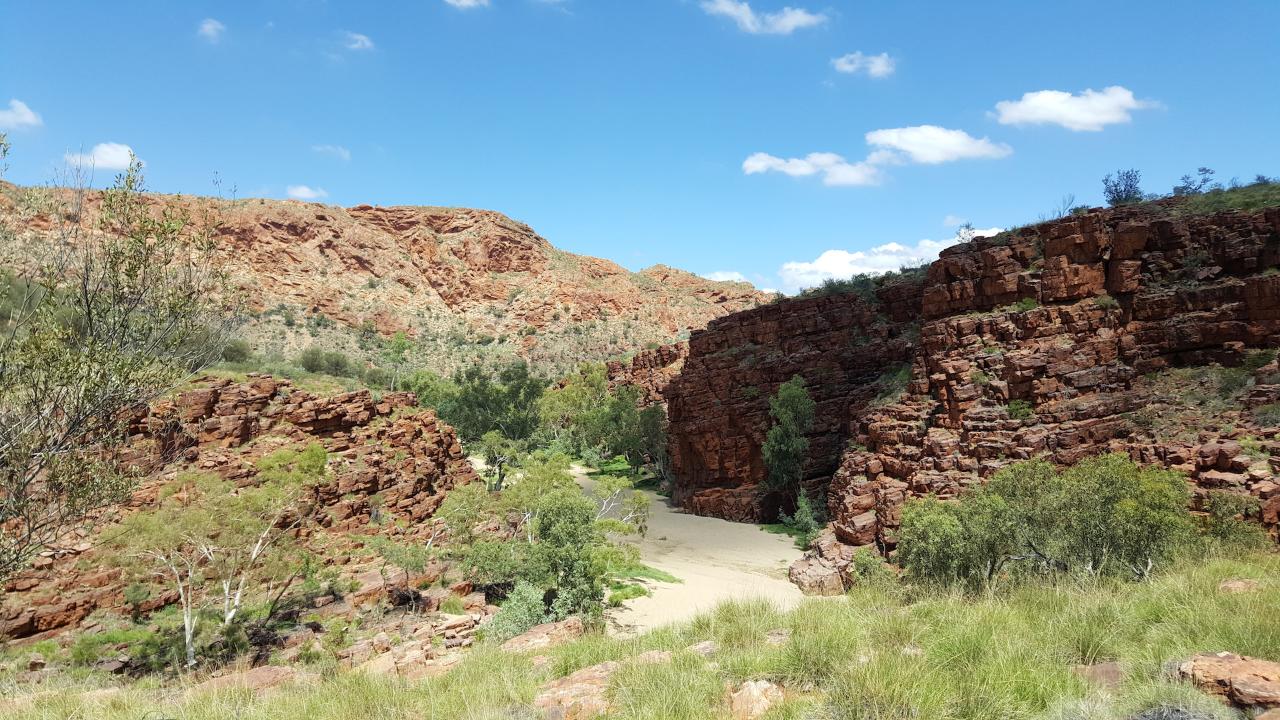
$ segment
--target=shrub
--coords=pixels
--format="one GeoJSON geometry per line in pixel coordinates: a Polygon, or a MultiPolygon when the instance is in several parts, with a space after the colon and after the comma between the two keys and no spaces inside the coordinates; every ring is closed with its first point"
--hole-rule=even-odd
{"type": "Polygon", "coordinates": [[[798,375],[781,385],[770,402],[770,414],[774,422],[768,432],[762,450],[764,462],[768,470],[765,485],[771,491],[784,491],[797,485],[802,475],[804,463],[808,454],[809,442],[806,436],[814,422],[815,404],[806,389],[804,379],[798,375]]]}
{"type": "Polygon", "coordinates": [[[1251,496],[1223,490],[1215,490],[1209,492],[1205,507],[1206,514],[1203,520],[1204,533],[1209,538],[1227,547],[1263,547],[1268,543],[1265,531],[1260,527],[1247,521],[1247,516],[1259,509],[1259,501],[1251,496]]]}
{"type": "Polygon", "coordinates": [[[1118,170],[1114,175],[1109,174],[1103,178],[1104,196],[1108,204],[1113,207],[1140,202],[1145,198],[1140,186],[1141,178],[1141,171],[1134,169],[1118,170]]]}
{"type": "Polygon", "coordinates": [[[1255,422],[1259,425],[1267,427],[1280,426],[1280,403],[1274,403],[1255,408],[1253,412],[1255,422]]]}
{"type": "Polygon", "coordinates": [[[314,346],[303,349],[296,362],[300,366],[306,371],[314,373],[322,373],[338,377],[355,377],[358,373],[356,368],[345,354],[339,351],[326,351],[314,346]]]}
{"type": "Polygon", "coordinates": [[[532,584],[523,581],[518,583],[502,605],[499,611],[485,627],[485,637],[500,642],[510,639],[547,620],[547,611],[544,600],[544,592],[532,584]]]}
{"type": "Polygon", "coordinates": [[[1179,474],[1156,468],[1142,468],[1123,455],[1108,455],[1083,461],[1061,473],[1043,461],[1020,462],[1001,471],[985,486],[968,492],[952,503],[929,498],[909,502],[903,512],[897,560],[912,578],[927,583],[978,588],[992,583],[1011,562],[1026,571],[1044,573],[1077,572],[1089,575],[1129,575],[1142,580],[1159,564],[1169,561],[1189,536],[1190,522],[1185,481],[1179,474]]]}
{"type": "Polygon", "coordinates": [[[247,362],[252,356],[252,351],[248,342],[241,339],[235,339],[227,342],[224,346],[222,351],[221,358],[224,362],[233,363],[240,363],[247,362]]]}
{"type": "Polygon", "coordinates": [[[1029,418],[1034,415],[1034,410],[1032,406],[1028,401],[1020,399],[1011,400],[1007,407],[1007,412],[1010,418],[1021,420],[1029,418]]]}
{"type": "Polygon", "coordinates": [[[1097,306],[1103,309],[1113,309],[1119,307],[1119,302],[1112,296],[1106,294],[1095,297],[1094,301],[1097,306]]]}
{"type": "Polygon", "coordinates": [[[797,493],[795,513],[791,515],[782,514],[779,519],[783,524],[792,529],[798,534],[797,543],[804,548],[808,548],[821,531],[824,524],[819,522],[812,505],[805,492],[802,490],[797,493]]]}

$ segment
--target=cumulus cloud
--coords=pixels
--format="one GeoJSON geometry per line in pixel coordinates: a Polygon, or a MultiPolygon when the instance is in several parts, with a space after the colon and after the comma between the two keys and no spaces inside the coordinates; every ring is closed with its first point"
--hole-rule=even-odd
{"type": "Polygon", "coordinates": [[[782,158],[761,152],[754,153],[743,162],[743,173],[749,175],[771,172],[779,172],[793,177],[822,176],[824,184],[831,186],[862,186],[879,184],[884,178],[882,166],[908,163],[935,164],[970,158],[999,158],[1012,154],[1012,147],[984,138],[974,138],[963,131],[926,125],[904,128],[875,130],[866,134],[866,142],[873,148],[863,161],[850,162],[838,154],[824,152],[812,153],[802,158],[782,158]]]}
{"type": "Polygon", "coordinates": [[[375,45],[373,41],[366,35],[360,33],[350,32],[345,32],[344,46],[349,50],[357,51],[374,49],[375,45]]]}
{"type": "Polygon", "coordinates": [[[211,43],[215,43],[219,42],[227,27],[218,20],[211,18],[206,18],[198,25],[197,35],[211,43]]]}
{"type": "Polygon", "coordinates": [[[456,8],[464,9],[468,9],[480,7],[487,7],[489,4],[489,0],[444,0],[447,4],[456,8]]]}
{"type": "Polygon", "coordinates": [[[306,201],[312,201],[325,198],[329,195],[323,188],[315,188],[305,185],[291,185],[286,188],[287,195],[291,198],[306,201]]]}
{"type": "Polygon", "coordinates": [[[886,53],[881,53],[877,55],[865,55],[860,51],[832,59],[831,63],[837,72],[848,74],[864,73],[873,78],[883,78],[892,74],[895,69],[895,61],[886,53]]]}
{"type": "Polygon", "coordinates": [[[1121,86],[1109,86],[1100,91],[1087,89],[1078,94],[1054,90],[1046,90],[1025,93],[1020,100],[1009,100],[998,102],[995,108],[996,119],[1002,124],[1023,125],[1056,124],[1073,131],[1101,131],[1106,125],[1131,123],[1133,111],[1155,107],[1159,103],[1137,99],[1131,91],[1121,86]]]}
{"type": "Polygon", "coordinates": [[[352,158],[349,150],[343,146],[331,144],[321,144],[319,145],[314,145],[310,148],[314,152],[335,157],[344,161],[348,161],[352,158]]]}
{"type": "Polygon", "coordinates": [[[744,174],[749,175],[771,172],[779,172],[794,177],[803,177],[821,175],[824,184],[828,186],[861,186],[878,184],[882,180],[880,169],[871,160],[854,163],[850,163],[842,156],[832,153],[811,153],[803,158],[784,159],[762,152],[758,152],[748,157],[743,163],[744,174]]]}
{"type": "Polygon", "coordinates": [[[962,225],[968,222],[966,218],[952,214],[947,214],[943,220],[943,225],[947,227],[954,227],[962,225]]]}
{"type": "Polygon", "coordinates": [[[701,7],[709,15],[728,17],[733,20],[742,31],[752,34],[775,34],[788,35],[799,29],[816,26],[826,22],[827,16],[788,6],[776,12],[756,12],[746,0],[703,0],[701,7]]]}
{"type": "MultiPolygon", "coordinates": [[[[879,274],[935,260],[942,249],[963,240],[958,236],[945,240],[921,240],[910,246],[897,243],[888,243],[865,250],[853,251],[834,249],[825,251],[812,261],[795,261],[784,263],[778,271],[785,291],[793,293],[805,288],[821,284],[824,280],[834,278],[848,278],[861,273],[879,274]]],[[[990,236],[1000,233],[1001,227],[975,231],[975,236],[990,236]]]]}
{"type": "Polygon", "coordinates": [[[702,275],[703,278],[714,281],[743,282],[749,282],[747,278],[741,273],[736,271],[716,271],[708,273],[702,275]]]}
{"type": "Polygon", "coordinates": [[[127,145],[113,142],[96,144],[89,153],[68,153],[63,157],[67,163],[75,168],[114,170],[121,170],[127,168],[133,155],[131,147],[127,145]]]}
{"type": "Polygon", "coordinates": [[[38,127],[42,125],[42,118],[23,102],[16,99],[10,99],[7,109],[0,109],[0,129],[14,130],[38,127]]]}
{"type": "Polygon", "coordinates": [[[905,153],[912,162],[923,164],[938,164],[962,159],[985,158],[1002,158],[1012,153],[1012,148],[1002,143],[995,143],[987,138],[975,138],[961,130],[949,129],[931,125],[920,125],[911,127],[875,130],[866,134],[865,138],[868,144],[886,149],[905,153]]]}

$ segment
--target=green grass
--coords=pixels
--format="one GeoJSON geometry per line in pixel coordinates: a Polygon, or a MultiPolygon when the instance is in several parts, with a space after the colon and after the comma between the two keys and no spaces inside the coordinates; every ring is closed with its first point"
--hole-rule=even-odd
{"type": "Polygon", "coordinates": [[[307,717],[316,720],[454,718],[536,718],[530,703],[542,682],[606,660],[625,660],[647,650],[664,649],[676,653],[669,664],[628,663],[613,677],[609,691],[617,718],[725,718],[725,686],[760,677],[784,683],[793,695],[768,718],[1004,720],[1030,719],[1119,720],[1156,705],[1174,704],[1225,720],[1233,716],[1226,707],[1167,676],[1165,666],[1197,652],[1226,650],[1280,661],[1280,555],[1257,553],[1181,565],[1145,583],[1073,580],[1013,587],[999,593],[928,592],[892,584],[858,588],[845,598],[809,600],[785,613],[762,601],[730,601],[686,624],[623,640],[593,634],[545,652],[551,661],[539,671],[524,657],[505,654],[484,643],[444,677],[409,684],[342,672],[257,698],[241,693],[185,694],[181,688],[141,684],[105,700],[60,691],[29,707],[5,714],[15,720],[71,717],[110,720],[167,717],[195,720],[307,717]],[[1071,671],[1073,663],[1116,660],[1126,672],[1126,682],[1110,691],[1093,688],[1071,671]],[[1259,580],[1263,587],[1252,593],[1220,594],[1217,584],[1236,577],[1259,580]],[[708,659],[684,650],[702,640],[714,640],[718,648],[708,659]],[[770,630],[790,630],[788,641],[769,642],[770,630]]]}
{"type": "Polygon", "coordinates": [[[1253,211],[1270,207],[1280,206],[1280,182],[1253,184],[1236,188],[1212,191],[1190,197],[1183,203],[1177,206],[1174,212],[1177,216],[1202,215],[1232,210],[1243,211],[1253,211]]]}
{"type": "Polygon", "coordinates": [[[782,523],[768,523],[759,525],[761,529],[768,533],[787,536],[793,539],[798,549],[806,549],[808,546],[809,537],[807,532],[803,529],[782,523]]]}

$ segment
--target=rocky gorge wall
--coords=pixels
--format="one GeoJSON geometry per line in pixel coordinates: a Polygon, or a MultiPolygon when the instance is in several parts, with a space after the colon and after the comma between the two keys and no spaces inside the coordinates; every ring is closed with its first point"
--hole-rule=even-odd
{"type": "Polygon", "coordinates": [[[1211,488],[1247,493],[1262,501],[1261,519],[1274,527],[1280,514],[1280,429],[1265,424],[1254,411],[1280,400],[1280,367],[1256,350],[1280,347],[1280,209],[1182,217],[1173,201],[1136,207],[1093,211],[948,248],[920,279],[880,288],[871,303],[854,294],[794,299],[726,316],[693,334],[682,366],[665,387],[676,501],[692,512],[745,521],[771,519],[787,500],[762,491],[761,445],[769,426],[768,399],[791,375],[803,375],[818,408],[802,485],[814,496],[825,492],[832,531],[793,572],[793,578],[815,590],[838,590],[852,546],[893,547],[901,507],[906,498],[927,493],[951,496],[1013,461],[1042,455],[1062,464],[1110,449],[1186,471],[1201,498],[1211,488]],[[1251,365],[1231,372],[1238,389],[1226,398],[1223,375],[1209,365],[1234,366],[1251,365]]]}
{"type": "MultiPolygon", "coordinates": [[[[206,377],[194,388],[154,405],[134,420],[126,461],[147,475],[127,505],[114,513],[122,514],[143,511],[155,503],[162,486],[182,471],[213,472],[243,487],[254,484],[258,471],[256,461],[281,448],[321,443],[329,454],[325,480],[311,488],[299,505],[309,508],[314,521],[308,533],[327,544],[326,560],[340,565],[353,559],[340,551],[348,535],[369,531],[374,513],[404,519],[406,533],[422,532],[449,490],[477,478],[452,428],[437,419],[433,411],[417,409],[413,393],[389,393],[377,399],[367,390],[320,396],[298,388],[288,381],[266,376],[251,376],[244,382],[206,377]]],[[[130,580],[97,535],[81,533],[78,543],[38,556],[32,569],[11,579],[0,598],[0,637],[13,639],[44,637],[80,623],[97,610],[124,611],[124,589],[130,580]]],[[[146,612],[177,600],[171,592],[151,597],[141,608],[146,612]]]]}

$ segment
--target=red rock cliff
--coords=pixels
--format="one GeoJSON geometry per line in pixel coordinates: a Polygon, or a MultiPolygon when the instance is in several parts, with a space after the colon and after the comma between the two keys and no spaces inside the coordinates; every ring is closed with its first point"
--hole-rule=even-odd
{"type": "Polygon", "coordinates": [[[1172,203],[1097,211],[946,249],[919,283],[882,288],[874,306],[852,294],[791,300],[727,316],[692,334],[683,368],[666,387],[677,501],[693,512],[740,520],[769,519],[786,499],[761,493],[761,445],[769,424],[768,397],[792,374],[803,375],[819,408],[803,484],[812,491],[826,490],[835,534],[844,544],[892,547],[901,503],[909,496],[932,492],[950,496],[1012,461],[1042,454],[1061,464],[1111,449],[1185,470],[1201,489],[1222,488],[1255,495],[1263,501],[1263,519],[1274,525],[1280,512],[1280,440],[1275,427],[1262,427],[1252,410],[1280,400],[1280,375],[1274,363],[1236,376],[1245,388],[1228,402],[1194,402],[1218,391],[1208,363],[1238,367],[1254,349],[1280,347],[1280,209],[1181,217],[1172,203]],[[906,389],[894,395],[886,371],[898,363],[910,364],[906,389]]]}

